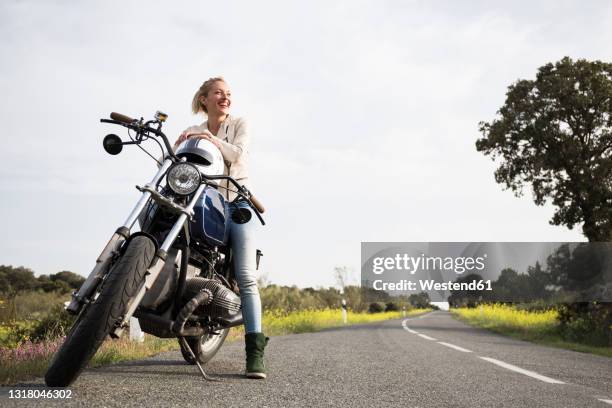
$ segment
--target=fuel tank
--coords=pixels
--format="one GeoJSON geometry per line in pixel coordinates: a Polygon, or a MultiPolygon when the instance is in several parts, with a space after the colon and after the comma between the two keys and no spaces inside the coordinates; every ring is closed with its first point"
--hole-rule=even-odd
{"type": "Polygon", "coordinates": [[[228,220],[229,214],[225,200],[220,192],[216,189],[212,187],[207,187],[202,194],[194,207],[194,220],[189,225],[191,237],[205,242],[212,246],[226,245],[228,238],[228,220]]]}

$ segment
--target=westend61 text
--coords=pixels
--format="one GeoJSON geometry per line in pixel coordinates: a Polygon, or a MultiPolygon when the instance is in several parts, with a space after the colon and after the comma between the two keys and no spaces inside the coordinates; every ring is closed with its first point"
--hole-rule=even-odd
{"type": "Polygon", "coordinates": [[[396,282],[384,282],[381,280],[374,280],[372,286],[374,290],[389,291],[408,291],[425,290],[429,291],[433,290],[440,291],[457,291],[492,290],[491,280],[483,280],[468,282],[454,282],[450,281],[444,282],[437,282],[434,280],[419,280],[418,283],[419,288],[417,288],[417,282],[405,280],[401,280],[396,282]]]}

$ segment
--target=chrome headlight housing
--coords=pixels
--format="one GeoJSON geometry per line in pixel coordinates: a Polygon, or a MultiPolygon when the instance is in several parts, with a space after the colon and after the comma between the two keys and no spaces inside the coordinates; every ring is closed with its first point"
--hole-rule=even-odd
{"type": "Polygon", "coordinates": [[[196,191],[202,181],[200,172],[194,165],[187,163],[178,163],[171,166],[167,174],[167,183],[171,190],[180,195],[189,195],[196,191]]]}

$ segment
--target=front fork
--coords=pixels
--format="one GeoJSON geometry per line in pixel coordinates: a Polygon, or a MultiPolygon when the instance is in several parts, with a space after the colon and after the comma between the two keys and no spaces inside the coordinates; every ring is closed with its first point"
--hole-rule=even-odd
{"type": "MultiPolygon", "coordinates": [[[[96,264],[91,272],[85,281],[77,291],[73,293],[72,299],[66,308],[67,311],[73,314],[78,314],[84,306],[92,301],[91,297],[107,272],[112,259],[117,253],[123,244],[130,236],[131,230],[139,216],[145,207],[152,194],[150,190],[154,190],[159,182],[173,162],[169,159],[166,159],[150,183],[146,184],[142,194],[139,200],[124,223],[115,232],[106,245],[97,259],[96,264]]],[[[157,263],[153,261],[153,266],[157,263]]]]}
{"type": "MultiPolygon", "coordinates": [[[[206,187],[206,184],[201,184],[196,191],[192,199],[185,208],[178,208],[181,214],[157,251],[151,265],[145,274],[145,280],[139,291],[128,303],[126,312],[123,317],[122,321],[118,322],[116,328],[109,334],[116,338],[120,337],[130,318],[133,315],[147,291],[152,287],[163,267],[166,261],[168,251],[183,228],[187,228],[186,222],[192,218],[193,214],[193,208],[206,187]]],[[[170,208],[177,210],[177,206],[171,202],[163,202],[163,196],[158,203],[165,204],[170,208]]],[[[154,194],[154,198],[160,196],[154,194]]]]}

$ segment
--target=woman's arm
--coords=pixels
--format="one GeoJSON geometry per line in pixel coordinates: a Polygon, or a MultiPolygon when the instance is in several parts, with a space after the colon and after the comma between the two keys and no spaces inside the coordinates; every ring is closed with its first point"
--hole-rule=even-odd
{"type": "Polygon", "coordinates": [[[220,149],[225,161],[233,163],[240,159],[241,155],[248,154],[248,149],[249,137],[247,125],[245,120],[241,118],[236,120],[235,131],[235,136],[232,143],[227,142],[220,139],[216,139],[220,142],[220,149]]]}
{"type": "Polygon", "coordinates": [[[188,138],[193,136],[194,137],[202,137],[206,134],[212,136],[209,131],[201,126],[191,126],[183,131],[179,136],[176,141],[174,145],[174,150],[184,141],[188,138]]]}
{"type": "Polygon", "coordinates": [[[248,147],[249,139],[248,128],[245,120],[241,118],[236,120],[235,129],[235,135],[232,143],[227,142],[212,135],[208,130],[203,128],[200,126],[192,126],[183,131],[177,140],[174,146],[175,148],[186,139],[190,137],[196,137],[209,140],[219,148],[225,161],[232,163],[238,161],[243,154],[248,154],[248,147]]]}

